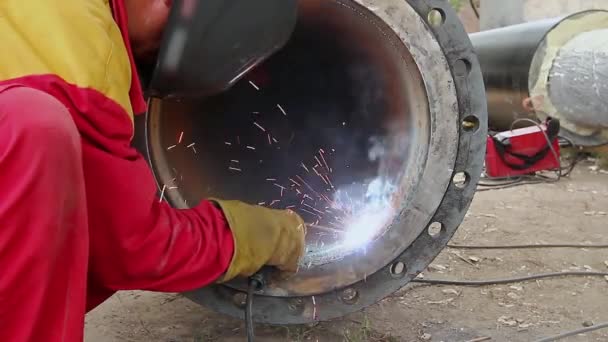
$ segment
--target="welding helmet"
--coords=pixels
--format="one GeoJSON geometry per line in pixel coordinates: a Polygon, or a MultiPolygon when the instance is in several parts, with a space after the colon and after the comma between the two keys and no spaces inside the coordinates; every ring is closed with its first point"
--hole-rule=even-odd
{"type": "Polygon", "coordinates": [[[174,0],[167,26],[164,32],[157,60],[146,83],[146,95],[159,98],[193,96],[202,97],[214,95],[227,89],[238,81],[249,70],[278,50],[287,42],[295,27],[297,16],[297,0],[174,0]]]}

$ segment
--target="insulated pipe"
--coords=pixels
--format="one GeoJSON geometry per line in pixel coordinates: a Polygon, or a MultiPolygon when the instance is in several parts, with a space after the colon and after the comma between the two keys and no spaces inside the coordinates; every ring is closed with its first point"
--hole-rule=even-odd
{"type": "Polygon", "coordinates": [[[577,145],[592,146],[608,143],[608,126],[605,119],[608,115],[606,103],[608,80],[606,69],[606,48],[598,41],[604,41],[605,30],[608,26],[608,12],[595,10],[577,13],[569,16],[543,20],[486,31],[469,35],[481,62],[487,94],[489,115],[489,128],[495,130],[506,130],[511,128],[513,122],[520,118],[537,118],[542,120],[548,117],[559,118],[562,124],[561,135],[567,137],[577,145]]]}

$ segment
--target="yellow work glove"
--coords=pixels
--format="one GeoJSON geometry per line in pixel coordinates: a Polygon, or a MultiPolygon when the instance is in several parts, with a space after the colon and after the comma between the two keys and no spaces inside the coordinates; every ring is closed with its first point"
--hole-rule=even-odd
{"type": "Polygon", "coordinates": [[[218,204],[226,218],[233,235],[235,248],[233,257],[230,265],[224,276],[220,278],[219,282],[226,282],[238,276],[248,277],[254,274],[265,265],[273,266],[284,272],[293,273],[297,271],[299,259],[303,254],[305,246],[305,234],[306,228],[304,222],[300,216],[291,210],[276,210],[248,204],[238,201],[226,201],[213,199],[212,201],[218,204]]]}

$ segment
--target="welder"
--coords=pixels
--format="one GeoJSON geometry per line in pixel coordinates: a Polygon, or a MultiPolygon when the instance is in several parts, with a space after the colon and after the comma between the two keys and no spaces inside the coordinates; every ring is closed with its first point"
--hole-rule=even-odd
{"type": "Polygon", "coordinates": [[[240,276],[250,276],[267,264],[285,272],[295,272],[304,247],[305,222],[294,212],[268,209],[231,200],[206,200],[191,209],[177,210],[159,198],[156,183],[146,161],[131,145],[134,115],[145,112],[146,106],[136,67],[137,59],[155,56],[171,7],[171,0],[2,0],[0,4],[0,36],[4,47],[0,57],[0,248],[0,341],[80,341],[83,337],[84,315],[117,291],[134,289],[175,292],[187,291],[240,276]]]}

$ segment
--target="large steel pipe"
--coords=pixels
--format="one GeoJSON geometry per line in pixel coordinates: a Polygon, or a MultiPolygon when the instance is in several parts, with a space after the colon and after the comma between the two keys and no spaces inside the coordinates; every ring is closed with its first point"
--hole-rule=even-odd
{"type": "Polygon", "coordinates": [[[562,134],[578,145],[591,146],[608,143],[608,50],[606,42],[606,30],[608,26],[608,12],[595,10],[577,13],[569,16],[538,21],[475,33],[470,36],[481,63],[487,92],[490,129],[507,130],[518,118],[536,118],[543,119],[550,117],[561,119],[562,134]]]}
{"type": "MultiPolygon", "coordinates": [[[[254,315],[257,321],[282,324],[301,323],[338,317],[375,303],[405,285],[427,266],[444,247],[461,222],[472,199],[483,164],[487,119],[481,71],[469,40],[454,11],[445,0],[301,0],[297,27],[288,45],[222,95],[212,98],[185,101],[152,99],[146,119],[147,153],[160,187],[166,187],[165,196],[175,207],[185,208],[207,197],[234,198],[275,208],[288,208],[298,211],[308,223],[307,251],[297,275],[288,279],[271,279],[267,287],[255,298],[254,315]]],[[[186,294],[193,300],[221,312],[243,318],[244,283],[236,282],[225,285],[217,285],[186,294]]]]}

